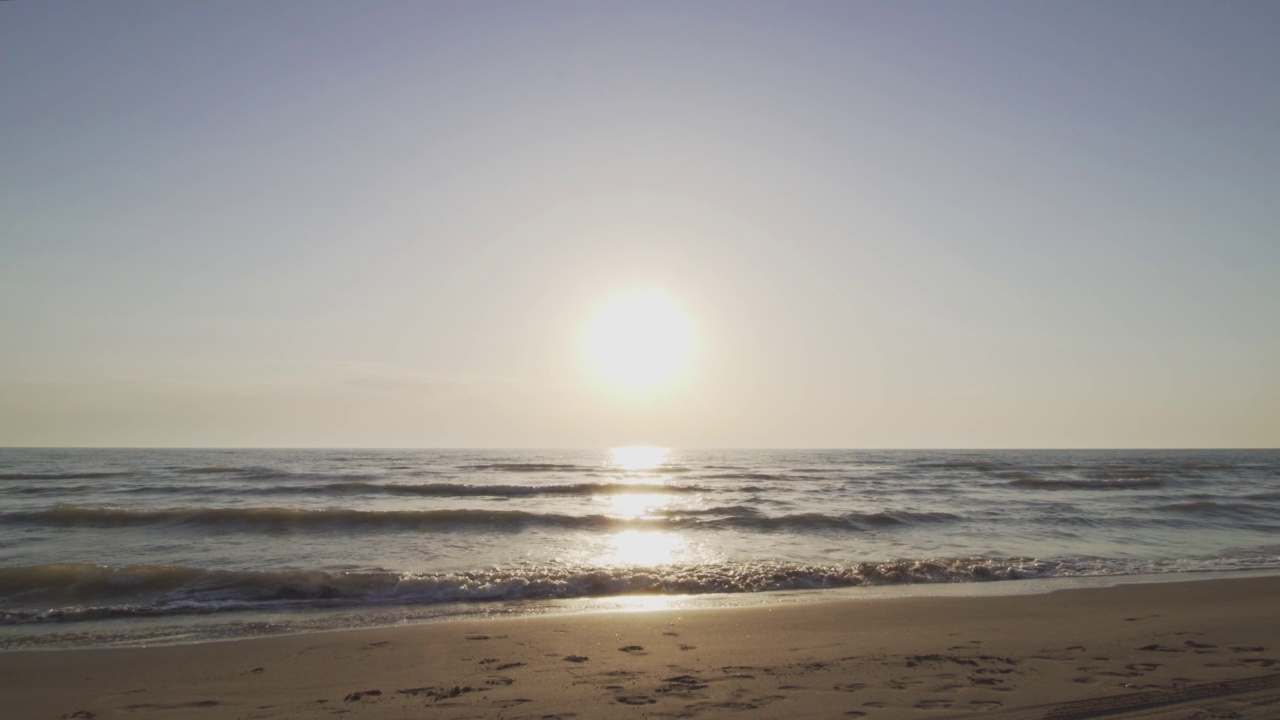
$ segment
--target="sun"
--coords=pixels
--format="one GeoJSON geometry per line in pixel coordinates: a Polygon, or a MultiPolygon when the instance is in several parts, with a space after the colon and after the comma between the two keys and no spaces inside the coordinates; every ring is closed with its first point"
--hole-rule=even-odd
{"type": "Polygon", "coordinates": [[[598,310],[588,330],[588,349],[593,366],[599,374],[618,387],[639,391],[653,388],[673,378],[687,365],[691,342],[691,325],[679,306],[659,290],[640,290],[616,297],[598,310]]]}

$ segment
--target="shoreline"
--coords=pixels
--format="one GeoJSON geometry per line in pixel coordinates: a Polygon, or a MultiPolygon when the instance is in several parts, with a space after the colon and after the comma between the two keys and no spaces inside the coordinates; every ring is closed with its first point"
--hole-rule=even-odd
{"type": "Polygon", "coordinates": [[[1101,588],[1135,584],[1166,584],[1280,576],[1280,568],[1253,568],[1238,570],[1203,570],[1156,573],[1029,578],[995,581],[916,583],[742,593],[714,593],[683,595],[621,595],[523,601],[519,600],[431,605],[399,605],[296,609],[109,619],[89,621],[0,625],[0,653],[176,646],[342,632],[413,627],[417,625],[507,619],[676,610],[725,609],[918,598],[1035,596],[1076,589],[1101,588]]]}
{"type": "Polygon", "coordinates": [[[366,717],[719,716],[747,711],[751,717],[937,717],[1018,713],[1035,707],[1141,693],[1175,693],[1164,705],[1178,710],[1226,708],[1242,717],[1274,717],[1280,701],[1280,575],[1127,583],[1033,594],[886,597],[628,612],[588,612],[448,621],[151,647],[26,650],[0,653],[0,706],[15,717],[113,717],[117,716],[237,718],[323,717],[350,712],[366,717]],[[1262,677],[1239,692],[1180,699],[1192,686],[1262,677]]]}
{"type": "Polygon", "coordinates": [[[1253,568],[1237,570],[1192,570],[1175,572],[1021,578],[1016,580],[887,584],[883,585],[735,593],[610,595],[554,599],[348,607],[232,611],[79,621],[0,625],[0,653],[104,648],[161,647],[358,630],[411,627],[415,625],[506,618],[570,616],[581,614],[667,610],[732,608],[922,597],[990,597],[1040,595],[1062,590],[1134,584],[1196,582],[1208,580],[1280,576],[1280,568],[1253,568]]]}

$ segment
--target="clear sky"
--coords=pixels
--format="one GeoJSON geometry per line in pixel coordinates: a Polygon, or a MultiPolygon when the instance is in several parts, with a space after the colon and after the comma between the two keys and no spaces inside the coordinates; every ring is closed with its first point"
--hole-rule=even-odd
{"type": "Polygon", "coordinates": [[[0,445],[593,447],[640,443],[687,447],[1228,447],[1280,446],[1280,2],[323,2],[0,2],[0,445]],[[687,348],[675,372],[641,390],[617,383],[591,352],[591,329],[619,299],[650,293],[683,319],[687,348]]]}

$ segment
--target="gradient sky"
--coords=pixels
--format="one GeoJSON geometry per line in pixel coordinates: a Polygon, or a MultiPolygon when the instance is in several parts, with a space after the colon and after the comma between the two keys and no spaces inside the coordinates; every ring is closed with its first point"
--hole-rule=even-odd
{"type": "Polygon", "coordinates": [[[0,2],[0,445],[249,446],[606,446],[641,442],[682,447],[1277,447],[1280,436],[1280,4],[1268,2],[837,2],[61,2],[0,2]],[[684,310],[693,328],[693,363],[680,379],[642,397],[603,385],[584,360],[584,328],[607,299],[635,289],[660,289],[684,310]]]}

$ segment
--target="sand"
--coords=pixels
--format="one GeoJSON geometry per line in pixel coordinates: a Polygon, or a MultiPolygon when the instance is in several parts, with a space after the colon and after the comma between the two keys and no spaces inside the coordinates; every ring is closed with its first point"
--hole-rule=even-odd
{"type": "Polygon", "coordinates": [[[640,718],[645,717],[864,718],[1280,718],[1280,577],[1130,585],[1019,596],[889,598],[738,608],[551,616],[443,623],[168,647],[0,653],[0,717],[9,718],[397,718],[640,718]]]}

